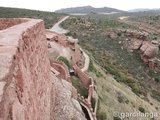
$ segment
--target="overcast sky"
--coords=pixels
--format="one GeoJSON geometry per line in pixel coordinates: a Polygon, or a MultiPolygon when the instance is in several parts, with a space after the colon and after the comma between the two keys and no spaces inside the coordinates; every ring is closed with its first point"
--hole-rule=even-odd
{"type": "Polygon", "coordinates": [[[14,7],[23,8],[39,10],[46,11],[54,11],[62,8],[75,7],[82,6],[86,6],[90,5],[94,7],[109,7],[116,8],[122,10],[126,10],[126,11],[131,9],[138,8],[160,8],[160,0],[0,0],[0,6],[5,7],[14,7]]]}

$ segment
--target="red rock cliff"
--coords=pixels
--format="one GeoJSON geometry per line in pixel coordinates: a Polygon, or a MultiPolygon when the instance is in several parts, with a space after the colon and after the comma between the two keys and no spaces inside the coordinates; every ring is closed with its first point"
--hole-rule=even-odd
{"type": "Polygon", "coordinates": [[[10,20],[11,19],[6,19],[6,23],[4,19],[3,20],[3,25],[0,26],[0,84],[0,119],[3,120],[11,119],[12,120],[45,120],[50,119],[51,109],[52,101],[51,96],[54,96],[53,89],[54,87],[51,82],[50,75],[50,64],[48,58],[47,44],[45,40],[45,32],[43,20],[23,19],[12,19],[12,25],[8,25],[10,20]],[[17,21],[20,21],[18,25],[17,21]],[[14,21],[15,20],[15,24],[14,21]]]}

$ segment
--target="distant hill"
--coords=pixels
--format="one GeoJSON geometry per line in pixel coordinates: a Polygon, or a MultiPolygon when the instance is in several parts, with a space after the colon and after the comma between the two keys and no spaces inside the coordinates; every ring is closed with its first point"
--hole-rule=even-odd
{"type": "Polygon", "coordinates": [[[70,14],[79,13],[86,14],[91,12],[98,13],[103,13],[118,12],[126,12],[124,11],[112,8],[107,7],[99,8],[95,8],[91,6],[84,6],[82,7],[78,7],[66,8],[59,10],[54,11],[57,13],[66,13],[70,14]]]}
{"type": "Polygon", "coordinates": [[[136,9],[132,9],[127,12],[144,12],[142,11],[146,12],[149,12],[160,13],[160,8],[151,9],[147,8],[140,8],[136,9]]]}
{"type": "Polygon", "coordinates": [[[132,9],[127,12],[139,12],[151,10],[148,8],[138,8],[136,9],[132,9]]]}
{"type": "Polygon", "coordinates": [[[156,9],[153,9],[149,10],[149,12],[160,13],[160,8],[156,9]]]}

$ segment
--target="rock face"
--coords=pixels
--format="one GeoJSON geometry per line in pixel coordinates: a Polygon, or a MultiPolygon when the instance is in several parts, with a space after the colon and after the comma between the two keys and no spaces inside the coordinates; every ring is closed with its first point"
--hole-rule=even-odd
{"type": "MultiPolygon", "coordinates": [[[[53,99],[55,99],[54,104],[55,102],[54,106],[54,110],[53,108],[54,113],[53,120],[86,120],[85,116],[84,118],[84,113],[83,113],[80,105],[76,99],[77,97],[77,93],[76,89],[72,86],[73,85],[65,80],[62,80],[61,84],[58,79],[52,79],[55,86],[55,96],[57,96],[53,99]]],[[[53,75],[52,76],[53,78],[53,75]]]]}
{"type": "MultiPolygon", "coordinates": [[[[0,37],[0,119],[5,120],[11,119],[14,120],[45,120],[50,119],[51,110],[51,101],[52,103],[51,95],[54,95],[54,90],[53,92],[54,87],[52,84],[50,77],[50,64],[48,59],[47,44],[45,40],[45,33],[44,24],[42,20],[25,19],[6,19],[6,25],[1,26],[0,37]],[[7,21],[12,21],[11,25],[7,25],[10,23],[7,21]],[[19,25],[16,21],[20,21],[19,25]],[[9,26],[5,27],[2,26],[9,26]]],[[[3,18],[3,24],[5,23],[3,18]]]]}
{"type": "Polygon", "coordinates": [[[150,43],[147,38],[148,34],[145,32],[132,31],[128,30],[120,30],[121,32],[126,34],[129,38],[130,39],[126,39],[127,45],[126,45],[130,51],[135,50],[139,50],[140,56],[142,60],[143,60],[146,65],[147,63],[150,68],[159,68],[160,66],[160,60],[155,57],[158,55],[159,47],[160,44],[159,41],[155,40],[152,40],[150,43]]]}
{"type": "Polygon", "coordinates": [[[144,43],[140,49],[140,54],[141,58],[145,63],[149,62],[149,59],[154,58],[157,56],[159,50],[158,46],[151,44],[150,45],[147,41],[145,44],[144,43]]]}

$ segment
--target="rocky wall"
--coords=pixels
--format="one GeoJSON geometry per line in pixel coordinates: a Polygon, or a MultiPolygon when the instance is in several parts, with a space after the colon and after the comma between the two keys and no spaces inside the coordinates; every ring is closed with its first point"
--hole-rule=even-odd
{"type": "Polygon", "coordinates": [[[51,60],[50,58],[50,63],[51,67],[52,67],[57,70],[60,74],[61,76],[61,80],[62,78],[70,82],[70,76],[68,68],[63,62],[56,60],[51,60]]]}
{"type": "MultiPolygon", "coordinates": [[[[0,31],[0,101],[0,119],[5,120],[9,119],[14,120],[50,120],[50,114],[52,114],[50,110],[51,109],[52,101],[51,96],[55,96],[53,91],[54,87],[52,84],[50,77],[50,62],[49,64],[47,45],[45,35],[45,31],[44,24],[42,20],[25,19],[16,19],[16,25],[11,27],[12,28],[5,29],[0,31]],[[21,23],[21,21],[26,21],[28,22],[21,23]],[[20,21],[18,25],[17,21],[20,21]]],[[[7,20],[12,22],[12,19],[7,20]]]]}
{"type": "Polygon", "coordinates": [[[17,25],[24,22],[27,22],[27,19],[23,19],[9,18],[11,19],[4,18],[0,18],[0,30],[1,30],[11,27],[15,25],[17,25]]]}

